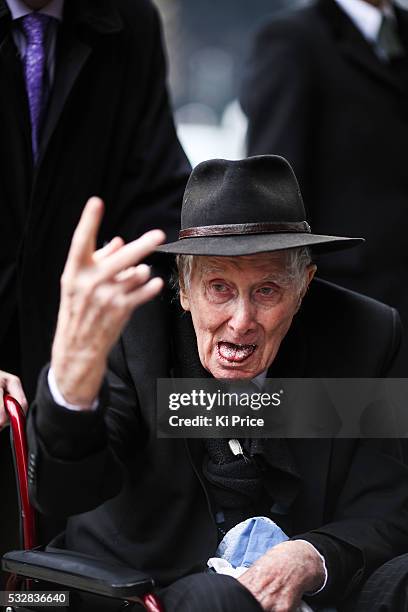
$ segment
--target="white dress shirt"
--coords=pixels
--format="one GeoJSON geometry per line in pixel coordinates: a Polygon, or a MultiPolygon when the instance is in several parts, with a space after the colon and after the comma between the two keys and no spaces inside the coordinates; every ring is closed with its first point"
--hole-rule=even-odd
{"type": "Polygon", "coordinates": [[[377,42],[383,16],[395,16],[392,4],[386,2],[379,8],[371,4],[365,0],[335,0],[340,7],[347,15],[369,43],[374,44],[377,42]]]}

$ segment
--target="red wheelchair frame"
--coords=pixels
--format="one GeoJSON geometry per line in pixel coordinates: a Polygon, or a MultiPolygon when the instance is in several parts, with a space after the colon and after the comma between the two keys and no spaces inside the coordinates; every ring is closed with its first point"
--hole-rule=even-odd
{"type": "MultiPolygon", "coordinates": [[[[4,399],[5,408],[10,420],[11,434],[15,463],[19,502],[21,543],[23,550],[34,554],[43,549],[37,548],[35,511],[30,502],[27,475],[30,470],[25,429],[26,416],[20,405],[13,397],[6,395],[4,399]]],[[[10,573],[7,581],[6,590],[15,591],[21,589],[23,585],[26,590],[30,590],[33,580],[39,575],[30,573],[30,563],[21,555],[21,564],[18,558],[18,553],[14,553],[15,558],[17,554],[17,571],[10,573]]],[[[124,602],[141,604],[149,612],[165,612],[159,600],[153,593],[147,592],[140,595],[140,586],[133,595],[127,586],[127,597],[120,597],[124,602]]],[[[9,552],[3,558],[2,564],[4,570],[10,572],[11,568],[16,568],[16,562],[9,556],[14,554],[9,552]]],[[[46,582],[56,582],[64,584],[54,579],[47,573],[46,582]]]]}

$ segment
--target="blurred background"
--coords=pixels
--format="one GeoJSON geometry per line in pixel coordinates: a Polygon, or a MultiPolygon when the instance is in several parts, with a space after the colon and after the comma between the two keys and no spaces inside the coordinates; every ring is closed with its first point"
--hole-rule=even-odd
{"type": "MultiPolygon", "coordinates": [[[[245,152],[245,143],[246,122],[237,101],[242,71],[254,32],[263,21],[278,11],[289,7],[306,3],[307,0],[154,0],[162,16],[169,63],[169,82],[180,140],[193,166],[205,159],[220,157],[234,159],[242,157],[245,152]]],[[[400,0],[401,5],[408,7],[408,0],[400,0]]]]}
{"type": "Polygon", "coordinates": [[[154,0],[162,16],[169,63],[169,82],[180,140],[193,166],[205,159],[216,157],[235,159],[243,156],[246,122],[237,101],[242,70],[254,31],[269,16],[283,8],[299,4],[298,0],[154,0]]]}

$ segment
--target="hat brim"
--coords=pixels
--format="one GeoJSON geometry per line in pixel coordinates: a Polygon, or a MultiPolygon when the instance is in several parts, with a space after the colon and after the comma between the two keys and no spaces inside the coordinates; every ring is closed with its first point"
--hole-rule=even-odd
{"type": "Polygon", "coordinates": [[[310,247],[314,253],[322,253],[352,248],[363,242],[364,238],[352,238],[301,233],[276,233],[272,234],[233,235],[221,236],[209,236],[188,238],[165,244],[157,247],[156,251],[163,253],[210,256],[240,256],[303,247],[310,247]]]}

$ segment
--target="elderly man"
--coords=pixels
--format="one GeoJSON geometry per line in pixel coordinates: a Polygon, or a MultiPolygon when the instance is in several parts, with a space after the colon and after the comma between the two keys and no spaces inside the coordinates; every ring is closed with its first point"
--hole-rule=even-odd
{"type": "Polygon", "coordinates": [[[69,516],[64,544],[67,548],[120,562],[149,572],[155,578],[167,610],[231,611],[295,611],[305,596],[314,608],[327,605],[341,606],[377,567],[408,547],[407,470],[398,460],[398,449],[393,440],[265,439],[254,445],[247,439],[238,441],[246,452],[234,454],[228,441],[157,439],[155,428],[156,380],[161,376],[259,380],[265,377],[386,377],[398,349],[400,331],[397,312],[387,306],[313,278],[316,270],[310,251],[352,247],[358,240],[311,234],[296,179],[287,161],[277,156],[262,156],[240,161],[213,160],[200,164],[192,173],[184,197],[179,241],[158,247],[165,237],[158,229],[125,246],[119,237],[95,252],[97,232],[104,211],[100,199],[89,200],[76,231],[62,279],[62,297],[50,368],[43,371],[28,427],[32,468],[29,476],[32,496],[40,512],[69,516]],[[221,534],[242,520],[261,513],[274,521],[292,538],[271,548],[238,579],[205,572],[207,559],[214,555],[221,534]],[[149,278],[150,269],[141,262],[154,249],[178,255],[181,310],[173,303],[165,320],[158,295],[164,283],[158,278],[149,278]],[[116,342],[110,358],[109,384],[103,382],[109,353],[116,342]],[[243,468],[251,471],[246,482],[243,468]]]}

